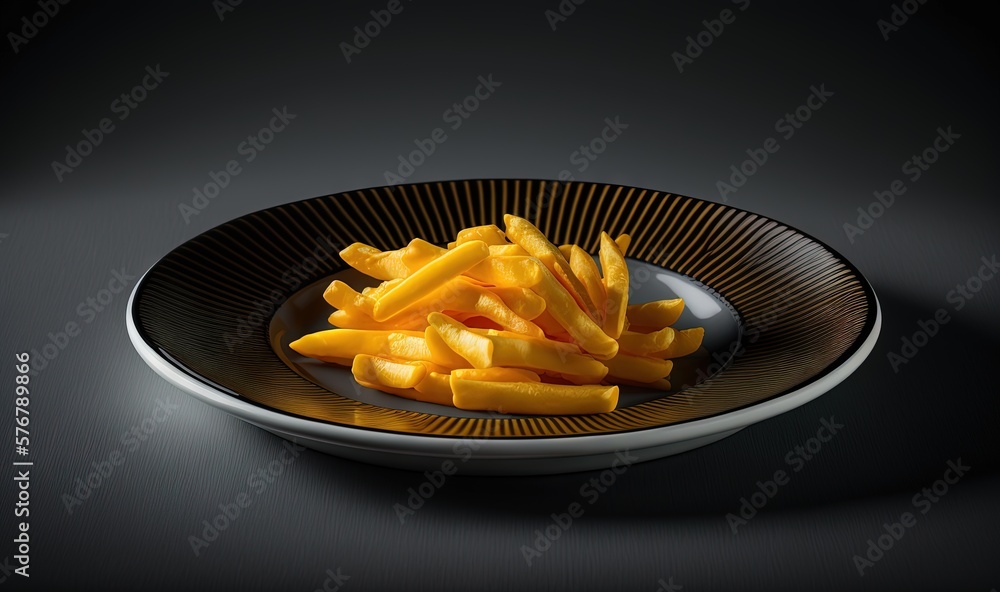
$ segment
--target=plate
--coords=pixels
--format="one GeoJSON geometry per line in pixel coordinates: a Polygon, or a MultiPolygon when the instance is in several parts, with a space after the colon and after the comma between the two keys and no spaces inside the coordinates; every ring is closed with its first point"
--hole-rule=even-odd
{"type": "Polygon", "coordinates": [[[141,357],[160,375],[196,397],[256,426],[314,449],[365,462],[414,470],[437,470],[451,463],[464,474],[548,474],[607,468],[620,458],[647,460],[683,452],[721,439],[747,426],[802,405],[833,388],[859,366],[874,347],[882,320],[878,301],[869,283],[847,260],[817,240],[780,222],[729,206],[659,191],[603,183],[500,179],[481,179],[378,187],[313,198],[252,213],[209,230],[175,249],[144,274],[128,300],[127,331],[141,357]],[[676,327],[705,326],[703,349],[675,366],[670,392],[623,387],[618,407],[612,413],[581,416],[515,416],[472,412],[403,399],[359,386],[345,369],[318,363],[290,351],[288,344],[307,332],[328,328],[322,290],[335,277],[359,289],[367,279],[345,266],[336,253],[355,241],[395,250],[417,236],[440,245],[452,241],[461,227],[502,223],[504,212],[527,217],[557,244],[576,243],[596,253],[600,231],[633,234],[629,265],[634,302],[673,297],[685,298],[686,308],[676,327]]]}

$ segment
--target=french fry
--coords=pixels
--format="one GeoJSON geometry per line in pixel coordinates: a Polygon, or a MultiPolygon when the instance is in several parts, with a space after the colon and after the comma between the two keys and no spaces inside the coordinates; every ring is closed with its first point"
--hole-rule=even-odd
{"type": "Polygon", "coordinates": [[[324,291],[324,299],[331,305],[339,309],[354,313],[355,312],[361,313],[370,317],[374,306],[374,299],[357,292],[344,282],[335,279],[324,291]]]}
{"type": "Polygon", "coordinates": [[[621,234],[615,238],[615,242],[617,245],[623,256],[627,255],[631,242],[631,236],[628,234],[621,234]]]}
{"type": "Polygon", "coordinates": [[[489,247],[491,256],[530,256],[523,248],[516,244],[504,243],[505,244],[490,245],[489,247]]]}
{"type": "Polygon", "coordinates": [[[407,331],[379,331],[344,329],[332,329],[309,334],[291,343],[290,347],[295,351],[305,356],[324,360],[331,358],[352,358],[356,355],[363,354],[416,361],[432,359],[430,350],[427,346],[423,332],[407,331]]]}
{"type": "Polygon", "coordinates": [[[635,355],[651,355],[657,352],[667,350],[675,339],[678,332],[669,326],[664,328],[650,333],[642,333],[630,331],[624,331],[619,339],[619,343],[620,351],[635,355]]]}
{"type": "Polygon", "coordinates": [[[507,213],[504,217],[508,237],[515,243],[523,247],[528,253],[542,262],[564,286],[572,298],[594,319],[598,314],[596,305],[592,302],[583,285],[573,273],[569,263],[560,250],[554,245],[532,224],[527,220],[507,213]]]}
{"type": "Polygon", "coordinates": [[[424,298],[409,304],[395,316],[390,319],[390,323],[398,319],[408,322],[411,317],[418,317],[423,323],[420,328],[426,327],[426,316],[429,312],[448,311],[454,316],[457,314],[481,316],[492,321],[502,328],[515,332],[540,337],[544,336],[542,330],[532,322],[523,318],[507,306],[501,298],[488,289],[456,278],[446,283],[424,298]]]}
{"type": "Polygon", "coordinates": [[[537,382],[487,382],[460,379],[452,376],[451,381],[454,405],[461,409],[491,411],[506,413],[546,415],[575,415],[612,412],[617,405],[619,392],[618,386],[604,386],[598,385],[584,386],[549,384],[537,382]]]}
{"type": "Polygon", "coordinates": [[[673,361],[632,355],[620,351],[614,358],[604,361],[609,370],[606,378],[618,380],[627,380],[639,383],[651,383],[668,377],[673,367],[673,361]]]}
{"type": "Polygon", "coordinates": [[[608,371],[606,366],[592,357],[569,351],[563,346],[554,344],[551,340],[527,338],[516,338],[497,335],[487,335],[493,346],[491,359],[492,365],[506,367],[516,367],[555,372],[564,375],[571,375],[585,382],[596,383],[603,379],[608,371]]]}
{"type": "Polygon", "coordinates": [[[377,321],[387,320],[404,309],[408,303],[428,295],[445,282],[457,276],[489,256],[488,246],[481,241],[471,241],[458,246],[427,264],[408,276],[396,286],[380,296],[375,303],[372,316],[377,321]]]}
{"type": "Polygon", "coordinates": [[[629,322],[634,325],[640,326],[660,328],[672,325],[678,320],[684,308],[684,303],[682,299],[659,300],[646,303],[630,305],[627,310],[626,315],[629,322]]]}
{"type": "Polygon", "coordinates": [[[418,238],[412,240],[405,249],[401,257],[401,261],[411,273],[422,267],[433,260],[445,254],[448,250],[430,243],[424,240],[418,238]]]}
{"type": "Polygon", "coordinates": [[[570,268],[583,285],[598,311],[597,321],[603,323],[604,311],[606,304],[607,296],[597,264],[589,254],[577,245],[571,245],[570,252],[570,268]]]}
{"type": "Polygon", "coordinates": [[[677,331],[673,342],[665,349],[648,354],[652,357],[668,359],[676,358],[690,355],[699,349],[702,343],[704,336],[704,328],[699,327],[677,331]]]}
{"type": "Polygon", "coordinates": [[[421,331],[427,327],[426,319],[421,317],[415,317],[404,319],[394,319],[384,322],[375,321],[371,317],[359,312],[353,312],[346,310],[339,310],[332,313],[328,318],[328,322],[333,326],[344,329],[377,330],[404,330],[421,331]]]}
{"type": "Polygon", "coordinates": [[[341,258],[352,267],[365,274],[383,280],[405,278],[410,272],[402,260],[403,250],[384,252],[363,243],[353,243],[339,253],[341,258]]]}
{"type": "Polygon", "coordinates": [[[618,247],[606,232],[602,232],[599,255],[607,297],[603,327],[605,333],[613,339],[618,339],[623,331],[628,302],[629,288],[629,276],[625,260],[618,247]]]}
{"type": "Polygon", "coordinates": [[[417,394],[403,395],[415,400],[429,402],[442,405],[453,406],[453,395],[450,383],[450,374],[432,371],[427,373],[423,380],[417,384],[414,389],[417,394]]]}
{"type": "Polygon", "coordinates": [[[533,292],[525,288],[518,287],[512,288],[492,287],[488,289],[501,298],[502,301],[516,314],[526,320],[532,320],[536,318],[546,309],[546,301],[533,292]]]}
{"type": "Polygon", "coordinates": [[[455,352],[444,340],[436,329],[432,326],[428,326],[424,332],[424,339],[431,353],[430,360],[435,363],[446,368],[457,369],[471,367],[471,364],[464,358],[455,352]]]}
{"type": "Polygon", "coordinates": [[[455,245],[457,246],[469,241],[478,240],[490,245],[505,245],[509,244],[503,231],[495,225],[491,224],[466,228],[460,231],[457,235],[455,245]]]}
{"type": "Polygon", "coordinates": [[[585,350],[598,359],[607,359],[615,355],[618,349],[618,343],[604,332],[589,315],[579,308],[574,300],[560,283],[546,269],[543,273],[543,280],[532,289],[547,302],[546,312],[550,314],[557,323],[585,350]]]}
{"type": "Polygon", "coordinates": [[[363,354],[355,356],[352,367],[352,372],[356,380],[362,382],[375,383],[386,386],[403,389],[415,387],[425,376],[427,372],[426,366],[419,361],[405,362],[395,361],[380,357],[363,354]]]}
{"type": "Polygon", "coordinates": [[[567,260],[570,260],[571,252],[572,248],[576,245],[568,244],[558,245],[559,250],[567,260]]]}
{"type": "Polygon", "coordinates": [[[451,375],[459,379],[482,381],[501,382],[540,382],[541,378],[538,374],[526,369],[516,368],[493,367],[484,369],[457,369],[452,371],[451,375]]]}
{"type": "Polygon", "coordinates": [[[543,268],[535,258],[520,256],[506,256],[502,257],[491,257],[466,270],[465,275],[489,285],[500,287],[512,287],[531,288],[541,282],[543,268]]]}
{"type": "Polygon", "coordinates": [[[428,321],[444,343],[455,353],[460,356],[475,368],[490,368],[493,364],[493,343],[489,338],[469,331],[463,324],[443,314],[435,312],[428,315],[428,321]]]}

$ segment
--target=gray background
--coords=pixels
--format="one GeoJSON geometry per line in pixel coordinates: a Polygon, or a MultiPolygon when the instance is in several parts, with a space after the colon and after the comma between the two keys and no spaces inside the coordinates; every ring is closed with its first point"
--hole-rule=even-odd
{"type": "MultiPolygon", "coordinates": [[[[997,251],[997,58],[994,16],[977,7],[933,2],[924,5],[885,41],[875,23],[892,13],[891,2],[823,5],[707,2],[691,6],[587,1],[553,31],[543,13],[559,3],[403,2],[404,10],[348,65],[339,48],[385,4],[337,3],[337,7],[243,2],[220,21],[212,4],[64,6],[18,53],[4,45],[0,228],[1,390],[12,398],[14,352],[43,347],[72,320],[83,329],[32,382],[32,586],[0,569],[0,589],[315,590],[333,569],[350,576],[343,590],[658,589],[660,578],[693,590],[993,589],[1000,586],[996,386],[997,282],[989,283],[959,312],[945,296],[997,251]],[[849,257],[873,283],[885,312],[883,335],[865,366],[819,400],[703,449],[631,468],[529,568],[518,550],[572,502],[591,474],[501,479],[455,477],[402,526],[392,510],[423,477],[304,452],[197,558],[186,539],[247,488],[249,475],[279,457],[283,441],[191,399],[155,375],[134,353],[125,331],[123,294],[86,324],[77,307],[105,287],[114,269],[138,276],[161,256],[201,232],[247,212],[306,197],[383,184],[385,171],[442,122],[442,114],[489,74],[503,84],[410,178],[417,181],[486,176],[552,178],[566,168],[577,178],[637,185],[719,200],[716,183],[775,132],[774,124],[822,83],[834,94],[728,202],[780,220],[814,235],[849,257]],[[59,182],[50,165],[111,111],[111,103],[158,63],[170,75],[76,169],[59,182]],[[851,561],[928,486],[957,458],[973,468],[861,578],[851,561]],[[735,536],[724,519],[765,480],[830,416],[846,426],[735,536]],[[237,154],[237,145],[285,105],[297,118],[188,224],[177,208],[237,154]],[[868,229],[850,243],[842,227],[902,174],[902,163],[931,144],[939,125],[963,136],[868,229]],[[122,444],[122,434],[151,415],[159,399],[178,407],[71,515],[62,496],[122,444]],[[953,319],[896,374],[885,357],[942,306],[953,319]],[[671,57],[725,8],[735,9],[736,20],[680,74],[671,57]],[[569,158],[616,115],[630,127],[583,172],[569,158]]],[[[2,539],[13,538],[14,487],[4,463],[2,539]]],[[[29,1],[4,5],[4,35],[40,9],[29,1]]],[[[4,405],[4,443],[12,436],[13,402],[4,405]]],[[[11,542],[0,545],[0,558],[15,554],[11,542]]]]}

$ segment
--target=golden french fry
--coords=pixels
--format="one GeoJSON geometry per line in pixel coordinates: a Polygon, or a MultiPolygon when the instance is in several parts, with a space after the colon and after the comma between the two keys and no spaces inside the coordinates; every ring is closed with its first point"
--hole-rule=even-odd
{"type": "Polygon", "coordinates": [[[523,248],[515,244],[505,243],[503,244],[497,244],[489,246],[491,256],[530,256],[523,248]]]}
{"type": "Polygon", "coordinates": [[[339,253],[341,258],[352,267],[370,276],[383,280],[387,280],[407,277],[410,272],[402,260],[403,250],[382,252],[378,249],[362,243],[353,243],[339,253]]]}
{"type": "Polygon", "coordinates": [[[482,241],[488,245],[508,245],[504,232],[495,225],[491,224],[466,228],[459,232],[455,242],[456,246],[470,241],[477,240],[482,241]]]}
{"type": "Polygon", "coordinates": [[[324,299],[331,305],[342,310],[354,313],[361,313],[370,317],[374,304],[374,299],[357,292],[345,283],[339,280],[335,280],[328,286],[324,292],[324,299]]]}
{"type": "Polygon", "coordinates": [[[558,248],[554,245],[528,220],[507,213],[504,217],[508,237],[515,243],[523,247],[528,253],[541,261],[566,289],[569,294],[592,318],[596,318],[598,312],[596,306],[591,300],[584,286],[574,275],[567,259],[558,248]]]}
{"type": "Polygon", "coordinates": [[[629,277],[626,262],[617,245],[606,232],[602,232],[599,254],[607,297],[603,327],[605,333],[614,339],[618,339],[623,330],[628,303],[629,285],[629,277]]]}
{"type": "Polygon", "coordinates": [[[461,323],[441,313],[434,312],[428,315],[428,321],[444,343],[455,353],[460,356],[475,368],[487,368],[493,365],[493,343],[487,337],[471,332],[461,323]]]}
{"type": "Polygon", "coordinates": [[[369,287],[364,288],[361,293],[363,295],[376,300],[385,293],[401,283],[403,278],[398,278],[396,279],[383,281],[382,283],[377,286],[369,287]]]}
{"type": "Polygon", "coordinates": [[[429,326],[425,329],[424,336],[425,341],[431,353],[430,360],[434,363],[444,367],[453,369],[460,368],[469,368],[471,365],[467,360],[455,352],[443,339],[438,331],[433,326],[429,326]]]}
{"type": "Polygon", "coordinates": [[[385,322],[378,322],[361,313],[344,310],[337,310],[328,317],[329,324],[344,329],[375,330],[389,331],[394,330],[404,330],[421,331],[427,327],[426,318],[416,317],[404,319],[395,318],[385,322]]]}
{"type": "Polygon", "coordinates": [[[486,337],[493,345],[490,365],[505,367],[516,367],[553,372],[576,377],[583,382],[596,383],[603,379],[608,371],[606,366],[592,357],[569,351],[562,345],[557,345],[551,340],[520,337],[515,338],[498,335],[487,335],[486,337]]]}
{"type": "Polygon", "coordinates": [[[663,358],[668,359],[681,357],[692,354],[699,349],[702,343],[704,335],[704,328],[699,327],[677,331],[673,341],[669,346],[664,349],[648,354],[652,357],[663,358]]]}
{"type": "Polygon", "coordinates": [[[547,302],[546,312],[550,314],[557,323],[585,350],[598,359],[606,359],[614,356],[618,349],[618,343],[604,332],[587,313],[580,309],[574,300],[565,289],[552,275],[548,270],[544,270],[542,281],[532,289],[547,302]]]}
{"type": "Polygon", "coordinates": [[[403,251],[401,258],[402,262],[411,273],[437,258],[445,254],[448,250],[418,238],[412,240],[403,251]]]}
{"type": "Polygon", "coordinates": [[[619,343],[620,351],[636,355],[650,355],[668,348],[676,337],[677,331],[670,327],[665,328],[649,333],[642,333],[630,331],[624,331],[619,339],[619,343]]]}
{"type": "Polygon", "coordinates": [[[545,300],[540,297],[536,294],[528,289],[519,287],[490,287],[489,290],[501,298],[502,301],[516,314],[526,320],[532,320],[539,316],[545,309],[546,305],[545,300]]]}
{"type": "Polygon", "coordinates": [[[621,234],[616,238],[614,239],[616,244],[624,257],[627,254],[631,241],[631,236],[628,234],[621,234]]]}
{"type": "Polygon", "coordinates": [[[535,258],[520,256],[506,256],[502,257],[491,257],[477,264],[465,271],[465,275],[486,284],[499,287],[513,287],[530,288],[536,285],[541,281],[543,268],[535,258]]]}
{"type": "Polygon", "coordinates": [[[614,358],[604,361],[609,370],[607,377],[612,380],[628,380],[638,383],[651,383],[668,377],[674,364],[669,360],[658,359],[641,356],[637,356],[622,352],[619,352],[614,358]]]}
{"type": "MultiPolygon", "coordinates": [[[[490,290],[481,286],[455,278],[447,282],[425,298],[409,304],[387,322],[391,323],[399,319],[405,320],[415,316],[426,322],[426,315],[431,312],[448,311],[452,316],[465,315],[481,316],[495,323],[500,327],[512,331],[540,337],[544,336],[542,330],[530,321],[523,318],[507,306],[501,298],[490,290]]],[[[420,328],[426,327],[425,322],[420,328]]]]}
{"type": "Polygon", "coordinates": [[[415,387],[416,394],[407,397],[415,400],[429,402],[444,405],[453,406],[453,395],[450,383],[450,374],[431,371],[415,387]]]}
{"type": "MultiPolygon", "coordinates": [[[[470,326],[469,330],[477,334],[492,337],[497,336],[501,337],[516,338],[532,341],[537,340],[538,338],[525,335],[504,330],[472,328],[470,326]]],[[[544,338],[545,346],[576,354],[583,354],[582,350],[578,346],[573,343],[544,338]]]]}
{"type": "Polygon", "coordinates": [[[598,267],[592,256],[577,245],[571,245],[570,254],[570,268],[583,285],[598,311],[598,317],[594,319],[602,323],[607,296],[598,267]]]}
{"type": "Polygon", "coordinates": [[[468,380],[499,382],[540,382],[541,379],[538,374],[526,369],[516,368],[493,367],[484,369],[457,369],[451,372],[451,375],[459,379],[468,380]]]}
{"type": "Polygon", "coordinates": [[[418,361],[432,359],[422,332],[400,330],[388,331],[344,329],[332,329],[309,334],[291,343],[290,348],[305,356],[324,360],[330,358],[351,358],[359,354],[418,361]]]}
{"type": "Polygon", "coordinates": [[[455,277],[489,256],[488,246],[481,241],[471,241],[461,245],[428,263],[408,276],[396,286],[380,296],[374,305],[373,318],[377,321],[387,320],[404,309],[408,303],[429,295],[447,281],[455,277]]]}
{"type": "Polygon", "coordinates": [[[490,410],[505,413],[544,415],[571,415],[605,413],[613,411],[618,402],[619,390],[617,386],[584,386],[549,384],[538,382],[485,382],[460,379],[452,376],[451,381],[454,405],[460,409],[473,410],[490,410]]]}
{"type": "Polygon", "coordinates": [[[639,326],[660,328],[672,325],[677,321],[684,308],[684,300],[677,298],[632,305],[628,306],[626,315],[629,322],[634,325],[639,326]]]}
{"type": "Polygon", "coordinates": [[[568,244],[558,245],[558,249],[567,260],[570,260],[572,247],[576,245],[568,244]]]}
{"type": "Polygon", "coordinates": [[[355,356],[352,367],[352,372],[356,380],[360,382],[368,382],[402,389],[415,387],[425,376],[427,372],[426,366],[419,361],[405,362],[395,361],[380,357],[363,354],[355,356]]]}

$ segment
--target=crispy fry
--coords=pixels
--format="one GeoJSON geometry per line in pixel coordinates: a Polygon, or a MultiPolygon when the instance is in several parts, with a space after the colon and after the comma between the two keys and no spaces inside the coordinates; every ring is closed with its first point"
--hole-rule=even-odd
{"type": "Polygon", "coordinates": [[[633,325],[660,328],[673,325],[680,316],[684,308],[684,303],[681,298],[661,300],[627,306],[627,318],[633,325]]]}
{"type": "Polygon", "coordinates": [[[535,319],[545,310],[546,306],[545,300],[533,292],[528,289],[519,287],[510,288],[498,287],[492,287],[488,289],[501,298],[504,303],[519,316],[529,321],[535,319]]]}
{"type": "Polygon", "coordinates": [[[530,256],[523,248],[515,244],[506,243],[502,244],[489,246],[491,256],[530,256]]]}
{"type": "Polygon", "coordinates": [[[455,352],[444,340],[436,329],[432,326],[428,326],[424,332],[424,339],[431,353],[430,360],[435,363],[446,368],[456,369],[461,368],[468,368],[472,366],[467,360],[455,352]]]}
{"type": "Polygon", "coordinates": [[[519,256],[505,256],[503,257],[491,257],[477,264],[465,271],[465,275],[489,285],[500,287],[512,287],[531,288],[541,281],[543,268],[535,258],[519,256]]]}
{"type": "Polygon", "coordinates": [[[416,394],[406,397],[416,400],[429,402],[449,406],[453,406],[453,395],[450,384],[450,374],[432,371],[427,373],[423,380],[417,384],[415,388],[416,394]]]}
{"type": "Polygon", "coordinates": [[[525,369],[517,368],[492,367],[484,369],[457,369],[452,371],[451,375],[459,379],[498,382],[540,382],[541,379],[537,373],[525,369]]]}
{"type": "Polygon", "coordinates": [[[532,224],[527,220],[507,213],[504,217],[508,237],[515,243],[523,247],[528,253],[541,261],[564,286],[569,294],[592,318],[596,318],[598,314],[596,306],[591,300],[580,280],[574,275],[567,259],[558,248],[554,245],[532,224]]]}
{"type": "Polygon", "coordinates": [[[441,313],[430,313],[428,317],[428,322],[450,349],[464,359],[475,368],[490,368],[493,364],[493,344],[489,338],[469,331],[463,324],[441,313]]]}
{"type": "Polygon", "coordinates": [[[405,319],[395,318],[385,322],[378,322],[361,313],[344,310],[339,310],[332,313],[328,318],[329,323],[336,327],[346,329],[377,330],[404,330],[421,331],[427,327],[426,319],[419,317],[409,317],[405,319]]]}
{"type": "Polygon", "coordinates": [[[411,273],[422,267],[433,260],[445,254],[448,250],[430,243],[421,239],[417,238],[412,240],[403,251],[401,258],[402,262],[411,273]]]}
{"type": "Polygon", "coordinates": [[[454,405],[460,409],[473,410],[489,410],[507,413],[551,415],[571,415],[604,413],[613,411],[618,402],[619,390],[617,386],[576,386],[528,382],[485,382],[460,379],[452,376],[451,381],[454,405]]]}
{"type": "Polygon", "coordinates": [[[319,359],[338,358],[352,358],[356,355],[363,354],[418,361],[431,359],[431,353],[423,337],[423,332],[407,331],[379,331],[344,329],[332,329],[309,334],[290,344],[291,348],[302,355],[319,359]]]}
{"type": "Polygon", "coordinates": [[[341,258],[352,267],[365,274],[383,280],[387,280],[407,277],[411,271],[402,262],[403,250],[382,252],[378,249],[362,243],[353,243],[339,253],[341,258]]]}
{"type": "Polygon", "coordinates": [[[428,295],[438,288],[445,282],[455,277],[489,256],[489,250],[483,241],[470,241],[459,246],[415,271],[396,286],[380,296],[374,305],[373,318],[377,321],[387,320],[404,309],[408,303],[428,295]]]}
{"type": "Polygon", "coordinates": [[[487,335],[493,346],[491,361],[493,366],[516,367],[555,372],[565,375],[572,375],[592,384],[600,381],[608,372],[607,367],[591,357],[570,351],[550,340],[527,338],[516,338],[497,335],[487,335]]]}
{"type": "Polygon", "coordinates": [[[625,260],[618,247],[606,232],[602,232],[599,256],[604,279],[604,283],[607,296],[603,328],[606,334],[614,339],[618,339],[623,330],[628,302],[629,286],[629,276],[625,260]]]}
{"type": "Polygon", "coordinates": [[[621,252],[623,256],[626,256],[631,242],[631,236],[628,234],[620,234],[616,239],[615,237],[615,242],[621,252]]]}
{"type": "Polygon", "coordinates": [[[405,362],[395,361],[380,357],[363,354],[355,356],[352,368],[352,372],[356,380],[360,382],[376,383],[381,385],[404,389],[414,387],[423,379],[427,372],[426,366],[419,361],[405,362]]]}
{"type": "Polygon", "coordinates": [[[591,255],[576,245],[571,245],[570,254],[570,266],[573,272],[583,285],[598,311],[598,316],[594,319],[603,324],[604,310],[606,305],[607,295],[596,263],[591,255]]]}
{"type": "Polygon", "coordinates": [[[672,361],[632,355],[620,351],[614,358],[604,361],[609,370],[607,378],[617,380],[627,380],[639,383],[651,383],[668,377],[673,367],[672,361]]]}
{"type": "Polygon", "coordinates": [[[618,350],[618,343],[606,334],[594,321],[591,317],[578,307],[573,299],[565,289],[546,269],[543,275],[543,279],[533,290],[547,302],[546,310],[560,326],[564,328],[582,348],[598,359],[606,359],[612,357],[618,350]]]}
{"type": "Polygon", "coordinates": [[[466,228],[458,232],[455,244],[457,246],[470,241],[477,240],[482,241],[488,245],[505,245],[509,244],[503,231],[495,225],[491,224],[466,228]]]}
{"type": "Polygon", "coordinates": [[[335,279],[324,291],[324,299],[331,305],[339,309],[354,313],[361,313],[370,317],[374,306],[374,299],[357,292],[344,282],[335,279]]]}
{"type": "Polygon", "coordinates": [[[700,327],[677,331],[673,342],[665,349],[648,354],[652,357],[668,359],[681,357],[692,354],[699,349],[702,343],[704,335],[704,328],[700,327]]]}
{"type": "Polygon", "coordinates": [[[669,326],[662,329],[651,333],[641,333],[630,331],[624,331],[619,339],[620,351],[636,355],[651,355],[655,352],[666,350],[672,343],[675,339],[678,332],[669,326]]]}

